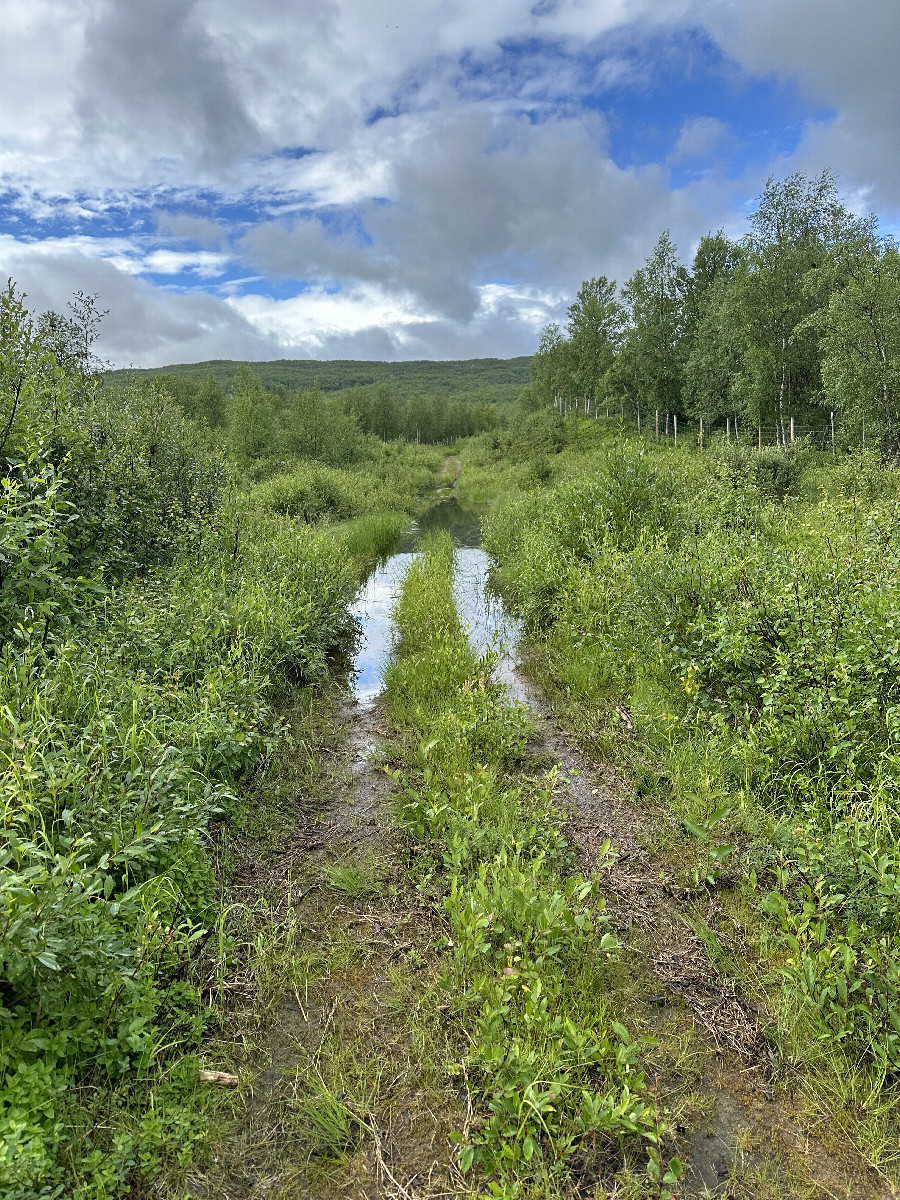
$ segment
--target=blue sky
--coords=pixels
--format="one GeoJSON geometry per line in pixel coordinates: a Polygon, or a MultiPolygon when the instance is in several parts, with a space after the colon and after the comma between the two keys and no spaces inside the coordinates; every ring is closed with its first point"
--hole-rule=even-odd
{"type": "Polygon", "coordinates": [[[720,227],[738,237],[767,176],[832,169],[851,208],[880,213],[883,229],[893,231],[900,208],[900,85],[893,65],[900,45],[900,6],[874,0],[562,0],[260,0],[253,6],[232,0],[9,0],[0,155],[0,267],[24,288],[34,308],[63,307],[74,290],[97,292],[107,316],[101,349],[113,363],[145,365],[219,357],[448,358],[532,353],[542,325],[561,316],[582,279],[601,272],[622,281],[642,263],[662,229],[669,227],[686,261],[702,233],[720,227]]]}

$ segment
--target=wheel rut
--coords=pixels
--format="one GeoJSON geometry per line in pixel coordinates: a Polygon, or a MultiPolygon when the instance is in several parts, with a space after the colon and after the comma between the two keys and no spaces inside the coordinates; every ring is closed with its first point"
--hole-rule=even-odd
{"type": "MultiPolygon", "coordinates": [[[[291,935],[272,945],[277,976],[268,997],[256,962],[234,975],[229,1064],[242,1079],[236,1118],[209,1165],[191,1180],[191,1196],[220,1200],[389,1200],[434,1200],[463,1194],[456,1185],[450,1131],[466,1121],[455,1089],[433,1069],[434,1056],[422,1054],[423,1038],[440,1046],[440,1030],[408,1020],[417,996],[433,988],[431,945],[440,932],[432,912],[409,885],[403,861],[403,844],[389,815],[390,778],[384,769],[383,745],[389,731],[381,704],[360,704],[345,694],[330,712],[331,746],[317,757],[315,798],[295,796],[293,825],[286,821],[276,840],[249,848],[237,878],[244,921],[256,919],[258,939],[266,922],[291,935]]],[[[290,763],[308,755],[307,743],[291,738],[280,770],[290,775],[290,763]]]]}
{"type": "MultiPolygon", "coordinates": [[[[644,1034],[656,1036],[663,1052],[650,1056],[660,1098],[672,1110],[686,1172],[678,1194],[690,1198],[720,1197],[747,1200],[793,1196],[870,1200],[897,1195],[884,1179],[861,1162],[836,1157],[817,1139],[816,1131],[798,1117],[791,1088],[784,1085],[765,1032],[767,1015],[754,999],[741,994],[738,980],[721,975],[697,931],[697,918],[716,925],[720,939],[727,920],[712,894],[677,887],[655,848],[678,832],[673,817],[658,806],[636,806],[633,788],[613,765],[595,761],[579,747],[571,731],[529,679],[519,670],[519,692],[533,714],[539,737],[529,750],[533,757],[561,764],[557,796],[568,817],[566,829],[586,872],[600,872],[607,911],[632,963],[632,1013],[644,1034]],[[667,1055],[665,1041],[683,1045],[686,1032],[700,1052],[667,1055]],[[802,1191],[783,1190],[801,1181],[802,1191]]],[[[626,736],[631,717],[622,713],[626,736]]]]}

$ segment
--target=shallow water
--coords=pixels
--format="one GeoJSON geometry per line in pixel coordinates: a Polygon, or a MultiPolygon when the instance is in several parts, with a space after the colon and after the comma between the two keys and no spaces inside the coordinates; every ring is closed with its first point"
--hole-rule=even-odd
{"type": "Polygon", "coordinates": [[[501,601],[487,591],[488,556],[480,547],[480,515],[461,506],[455,499],[447,499],[429,510],[404,536],[397,551],[370,575],[350,609],[361,626],[361,635],[353,663],[352,688],[356,698],[361,704],[370,704],[383,689],[385,669],[389,661],[393,644],[392,608],[400,592],[405,573],[423,536],[433,529],[447,529],[458,546],[455,558],[454,593],[460,617],[467,630],[472,648],[481,656],[490,651],[495,652],[494,677],[506,685],[512,698],[525,700],[524,690],[515,670],[519,630],[515,621],[505,613],[501,601]]]}

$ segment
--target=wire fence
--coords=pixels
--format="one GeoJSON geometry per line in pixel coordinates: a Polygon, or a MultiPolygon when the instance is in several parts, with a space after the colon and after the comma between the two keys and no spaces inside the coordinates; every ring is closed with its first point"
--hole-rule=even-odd
{"type": "MultiPolygon", "coordinates": [[[[606,406],[587,401],[579,403],[560,401],[556,406],[564,417],[573,416],[615,419],[651,439],[668,441],[674,445],[693,446],[702,450],[713,438],[747,446],[788,448],[801,442],[823,451],[837,453],[837,448],[844,445],[838,429],[835,414],[831,411],[820,425],[801,425],[791,416],[773,425],[755,424],[737,415],[720,419],[711,425],[703,419],[688,421],[674,413],[625,404],[606,406]]],[[[866,434],[864,425],[861,432],[861,446],[866,447],[866,434]]]]}

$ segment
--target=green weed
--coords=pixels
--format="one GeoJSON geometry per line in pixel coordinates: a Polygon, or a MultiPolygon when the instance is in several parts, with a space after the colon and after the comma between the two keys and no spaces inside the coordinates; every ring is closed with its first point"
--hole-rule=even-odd
{"type": "Polygon", "coordinates": [[[350,899],[359,899],[379,895],[383,886],[383,870],[377,862],[349,861],[330,863],[323,868],[323,875],[328,887],[350,899]]]}
{"type": "MultiPolygon", "coordinates": [[[[894,633],[900,619],[895,471],[878,467],[870,455],[834,468],[806,449],[788,455],[724,446],[699,456],[627,444],[622,450],[582,457],[571,482],[507,497],[486,521],[485,536],[500,587],[527,623],[544,676],[587,739],[633,766],[640,792],[671,805],[688,837],[681,861],[695,888],[740,884],[743,897],[730,906],[764,930],[766,962],[742,965],[750,988],[765,986],[773,1009],[782,1015],[774,1032],[785,1056],[807,1069],[810,1092],[845,1091],[852,1076],[859,1092],[883,1089],[880,1122],[897,1119],[894,1079],[900,1060],[895,890],[897,763],[894,713],[899,702],[894,633]],[[624,742],[617,712],[629,713],[631,739],[624,742]]],[[[896,1159],[863,1117],[841,1126],[868,1160],[883,1169],[896,1159]]]]}
{"type": "Polygon", "coordinates": [[[638,1044],[603,1004],[604,974],[619,945],[609,929],[595,881],[574,874],[553,801],[554,773],[537,786],[516,782],[508,773],[521,755],[529,728],[523,709],[510,703],[472,653],[457,620],[451,591],[452,549],[446,539],[436,539],[410,569],[396,612],[401,641],[389,674],[389,698],[394,717],[408,733],[407,760],[412,769],[397,771],[399,819],[432,860],[421,885],[441,900],[448,928],[442,983],[465,1030],[470,1049],[457,1066],[483,1115],[468,1135],[458,1134],[460,1168],[486,1176],[492,1195],[527,1195],[530,1180],[563,1176],[575,1155],[597,1161],[611,1174],[642,1146],[650,1146],[649,1169],[666,1189],[681,1169],[665,1156],[664,1135],[645,1087],[638,1044]]]}

